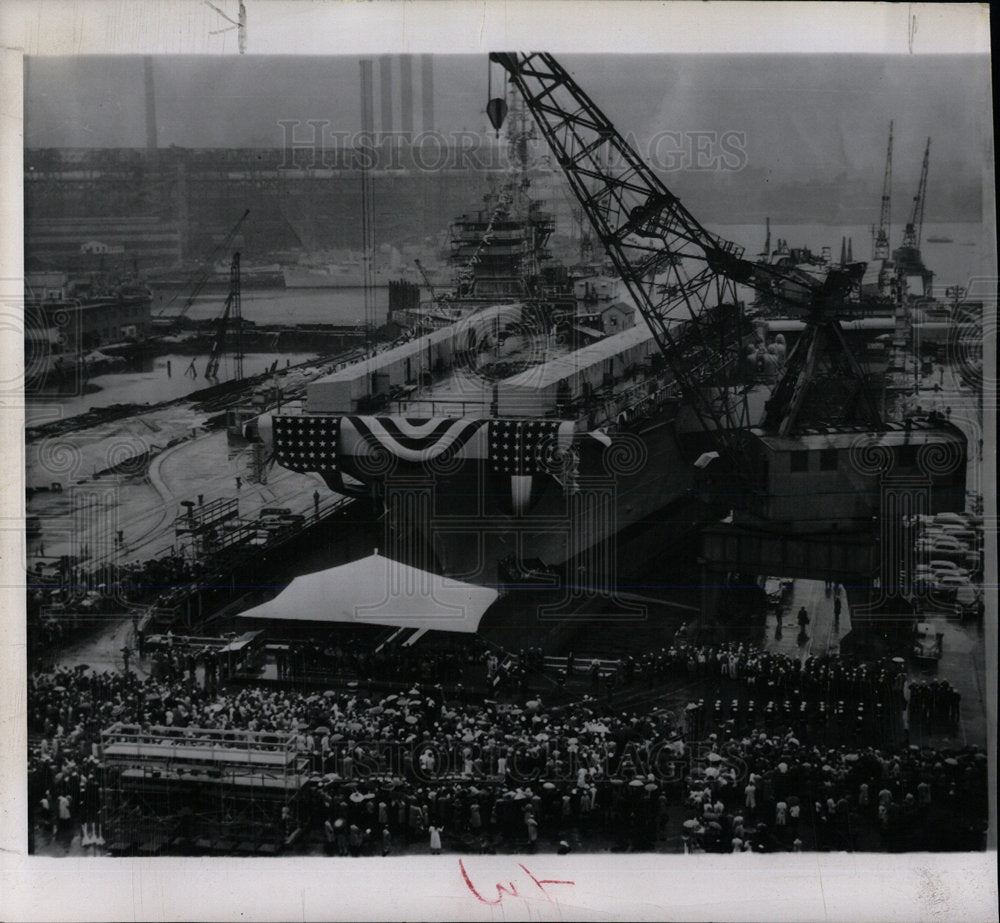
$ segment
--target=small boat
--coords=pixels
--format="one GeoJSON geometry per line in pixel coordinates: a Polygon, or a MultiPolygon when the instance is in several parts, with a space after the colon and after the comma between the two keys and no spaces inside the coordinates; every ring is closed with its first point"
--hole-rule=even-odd
{"type": "Polygon", "coordinates": [[[952,243],[953,239],[949,237],[943,236],[930,236],[926,238],[928,243],[952,243]]]}

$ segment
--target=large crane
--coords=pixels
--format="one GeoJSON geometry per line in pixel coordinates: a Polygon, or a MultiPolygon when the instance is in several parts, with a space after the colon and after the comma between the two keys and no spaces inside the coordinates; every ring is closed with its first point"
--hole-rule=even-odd
{"type": "Polygon", "coordinates": [[[414,263],[418,271],[419,272],[432,300],[436,300],[436,295],[434,287],[424,267],[419,259],[414,259],[414,263]]]}
{"type": "Polygon", "coordinates": [[[243,380],[243,358],[241,337],[242,329],[240,263],[240,252],[234,252],[230,269],[230,287],[223,311],[218,323],[204,374],[206,379],[213,379],[217,378],[221,358],[225,350],[228,335],[231,328],[235,331],[234,355],[235,370],[235,380],[243,380]]]}
{"type": "MultiPolygon", "coordinates": [[[[175,323],[184,317],[210,278],[216,261],[221,254],[228,251],[239,230],[249,215],[251,210],[246,209],[240,218],[222,241],[212,251],[199,268],[195,276],[187,298],[177,314],[172,316],[175,323]]],[[[158,318],[163,316],[169,303],[157,313],[158,318]]]]}
{"type": "Polygon", "coordinates": [[[873,237],[873,260],[885,260],[889,258],[889,241],[891,230],[891,192],[892,172],[893,122],[890,120],[889,136],[883,182],[879,226],[873,237]]]}
{"type": "Polygon", "coordinates": [[[902,247],[918,251],[920,246],[929,161],[930,138],[928,138],[923,159],[917,193],[913,201],[913,207],[910,221],[905,225],[902,242],[902,247]]]}
{"type": "MultiPolygon", "coordinates": [[[[593,228],[651,330],[685,400],[732,469],[746,468],[745,437],[750,425],[745,389],[740,380],[747,331],[737,296],[737,283],[765,289],[788,279],[780,270],[744,259],[742,249],[705,229],[631,147],[597,106],[549,53],[494,53],[489,58],[502,66],[524,99],[593,228]]],[[[833,269],[823,281],[793,280],[806,298],[794,306],[807,314],[810,324],[790,358],[791,380],[771,398],[766,423],[782,436],[794,431],[809,390],[808,376],[818,371],[823,355],[834,354],[827,364],[833,374],[856,377],[855,384],[841,394],[840,414],[850,417],[862,404],[871,425],[880,425],[879,415],[862,385],[861,370],[844,357],[850,355],[835,315],[844,310],[843,300],[851,275],[833,269]]]]}

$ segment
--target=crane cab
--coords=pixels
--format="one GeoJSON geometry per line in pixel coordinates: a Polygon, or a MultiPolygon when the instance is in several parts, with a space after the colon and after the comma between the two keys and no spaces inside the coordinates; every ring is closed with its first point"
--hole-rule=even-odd
{"type": "Polygon", "coordinates": [[[968,442],[962,431],[950,423],[934,421],[891,423],[879,432],[860,426],[810,430],[788,437],[775,436],[758,429],[752,430],[748,448],[756,471],[755,488],[748,504],[750,514],[769,522],[786,524],[797,531],[843,531],[869,528],[874,520],[889,514],[885,507],[886,490],[895,486],[913,493],[915,507],[909,511],[933,513],[964,510],[968,442]]]}

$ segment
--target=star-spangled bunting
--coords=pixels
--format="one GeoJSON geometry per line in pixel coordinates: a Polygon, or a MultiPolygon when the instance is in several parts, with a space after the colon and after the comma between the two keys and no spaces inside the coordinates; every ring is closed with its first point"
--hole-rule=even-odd
{"type": "Polygon", "coordinates": [[[553,457],[561,421],[527,420],[495,420],[490,422],[490,456],[493,472],[515,475],[531,475],[548,471],[553,457]]]}
{"type": "Polygon", "coordinates": [[[337,471],[337,444],[340,422],[340,416],[300,415],[274,416],[273,427],[276,462],[286,468],[296,471],[326,474],[337,471]]]}

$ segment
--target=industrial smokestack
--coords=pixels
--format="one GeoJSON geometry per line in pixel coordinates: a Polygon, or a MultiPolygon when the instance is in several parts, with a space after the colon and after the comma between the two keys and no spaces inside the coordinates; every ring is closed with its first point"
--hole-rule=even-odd
{"type": "Polygon", "coordinates": [[[143,56],[144,74],[146,114],[146,146],[147,158],[151,167],[155,168],[158,164],[158,147],[155,102],[155,91],[153,71],[153,59],[149,56],[143,56]]]}
{"type": "Polygon", "coordinates": [[[393,123],[392,93],[393,89],[392,68],[392,56],[383,54],[379,59],[380,105],[380,123],[381,131],[385,134],[391,134],[394,128],[393,123]]]}
{"type": "Polygon", "coordinates": [[[413,66],[412,55],[399,55],[401,81],[400,94],[401,127],[404,139],[408,141],[412,140],[413,128],[413,87],[412,74],[413,66]]]}
{"type": "Polygon", "coordinates": [[[433,56],[425,53],[421,56],[422,96],[422,128],[424,132],[430,132],[434,130],[434,94],[433,71],[433,56]]]}

